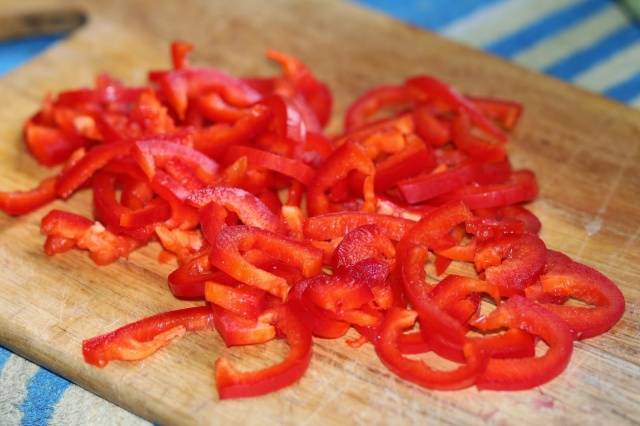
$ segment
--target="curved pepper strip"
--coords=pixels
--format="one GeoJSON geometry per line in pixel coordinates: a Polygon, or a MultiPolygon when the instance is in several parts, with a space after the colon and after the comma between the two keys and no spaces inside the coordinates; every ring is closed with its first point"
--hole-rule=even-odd
{"type": "Polygon", "coordinates": [[[469,115],[473,123],[501,141],[506,140],[506,135],[486,117],[478,107],[466,98],[455,89],[430,76],[422,75],[414,77],[408,79],[405,83],[408,87],[412,87],[423,91],[427,97],[444,102],[452,107],[456,109],[460,108],[469,115]]]}
{"type": "Polygon", "coordinates": [[[86,362],[99,367],[104,367],[111,361],[115,360],[132,361],[144,359],[183,335],[188,331],[196,331],[213,329],[213,312],[209,306],[201,306],[167,312],[152,316],[129,324],[109,333],[83,341],[82,347],[84,358],[86,362]]]}
{"type": "Polygon", "coordinates": [[[321,274],[310,278],[299,281],[291,289],[287,302],[290,307],[303,322],[311,331],[313,335],[323,338],[334,339],[343,336],[348,330],[350,326],[347,322],[331,317],[328,312],[321,309],[314,304],[308,302],[304,296],[308,288],[318,284],[323,285],[332,279],[330,275],[321,274]]]}
{"type": "Polygon", "coordinates": [[[399,181],[410,178],[424,172],[429,172],[436,167],[436,159],[433,150],[425,145],[423,141],[416,136],[407,136],[407,147],[399,152],[393,154],[384,160],[376,164],[376,168],[375,187],[377,192],[384,192],[396,185],[399,181]]]}
{"type": "Polygon", "coordinates": [[[398,217],[387,215],[358,212],[336,212],[310,217],[306,221],[304,227],[304,232],[307,237],[318,240],[327,240],[342,237],[354,229],[364,225],[375,225],[381,228],[384,234],[393,241],[400,241],[407,231],[416,225],[414,221],[398,217]]]}
{"type": "Polygon", "coordinates": [[[498,240],[492,240],[488,242],[477,251],[474,260],[477,271],[485,271],[486,280],[498,286],[502,296],[511,296],[515,294],[522,294],[526,287],[534,283],[542,272],[546,262],[547,250],[543,241],[534,234],[522,234],[502,237],[498,240]]]}
{"type": "Polygon", "coordinates": [[[533,234],[537,234],[540,232],[542,224],[535,214],[520,205],[509,205],[493,209],[478,209],[474,210],[474,214],[480,218],[485,219],[485,218],[492,219],[499,221],[506,220],[513,220],[522,222],[526,231],[533,234]]]}
{"type": "Polygon", "coordinates": [[[318,80],[307,66],[295,57],[283,53],[272,49],[267,49],[267,57],[279,63],[283,67],[284,76],[291,84],[296,92],[300,93],[313,111],[320,125],[324,127],[329,120],[331,113],[333,101],[331,93],[327,85],[318,80]]]}
{"type": "Polygon", "coordinates": [[[257,104],[251,108],[247,114],[231,125],[224,123],[216,124],[212,126],[200,129],[194,134],[194,148],[212,158],[220,158],[223,153],[231,146],[247,142],[265,130],[269,123],[272,117],[271,111],[266,105],[257,104]]]}
{"type": "Polygon", "coordinates": [[[174,69],[184,69],[189,67],[188,55],[195,47],[190,43],[182,41],[175,41],[171,43],[170,47],[172,63],[174,69]]]}
{"type": "Polygon", "coordinates": [[[41,220],[41,232],[48,236],[45,245],[45,250],[48,255],[53,255],[57,252],[52,250],[56,246],[64,251],[69,250],[72,240],[75,247],[88,250],[91,258],[96,264],[103,265],[109,264],[121,257],[127,257],[130,252],[138,246],[137,241],[121,236],[115,235],[108,231],[99,223],[78,215],[58,210],[52,210],[41,220]],[[58,244],[49,244],[50,238],[57,238],[58,244]],[[60,238],[68,240],[65,244],[59,245],[60,238]]]}
{"type": "Polygon", "coordinates": [[[501,183],[507,180],[511,174],[511,168],[508,161],[493,163],[480,163],[469,161],[464,162],[441,171],[436,170],[432,173],[398,181],[398,187],[404,199],[409,203],[414,204],[423,201],[435,199],[448,199],[455,200],[459,198],[451,196],[445,198],[454,191],[464,189],[465,185],[476,182],[486,184],[501,183]]]}
{"type": "Polygon", "coordinates": [[[157,83],[162,93],[179,118],[183,119],[186,114],[189,99],[201,93],[208,91],[214,91],[221,94],[226,101],[235,106],[242,107],[249,106],[260,99],[260,94],[240,79],[213,68],[203,68],[189,67],[187,68],[149,73],[149,79],[157,83]]]}
{"type": "Polygon", "coordinates": [[[506,148],[506,143],[501,141],[494,143],[480,138],[472,133],[470,120],[466,113],[462,112],[453,120],[452,127],[452,138],[456,147],[464,153],[477,160],[487,162],[496,162],[503,161],[507,155],[506,148]]]}
{"type": "Polygon", "coordinates": [[[94,211],[96,219],[102,222],[108,230],[116,234],[129,236],[143,243],[149,241],[153,235],[153,230],[151,226],[153,223],[167,220],[170,216],[170,209],[166,202],[157,205],[157,216],[154,214],[148,217],[149,220],[144,223],[132,223],[140,218],[133,217],[130,208],[125,207],[118,202],[116,198],[116,177],[111,174],[103,172],[98,172],[94,177],[92,181],[94,211]],[[137,226],[125,226],[127,225],[139,225],[137,226]]]}
{"type": "Polygon", "coordinates": [[[367,123],[368,119],[384,108],[397,107],[413,103],[419,99],[420,92],[405,86],[380,86],[369,90],[356,99],[347,109],[345,116],[345,130],[350,131],[356,129],[367,123]]]}
{"type": "Polygon", "coordinates": [[[193,208],[184,202],[190,193],[188,190],[172,177],[161,170],[157,170],[153,179],[150,183],[151,189],[161,198],[168,202],[171,208],[171,216],[164,224],[170,228],[177,228],[185,230],[192,229],[196,227],[198,223],[198,212],[193,208]]]}
{"type": "Polygon", "coordinates": [[[228,210],[237,214],[239,218],[244,224],[277,233],[283,231],[283,225],[278,216],[271,211],[261,200],[251,193],[242,189],[231,187],[216,186],[206,188],[192,192],[187,199],[187,202],[194,207],[201,208],[212,202],[222,206],[228,210]]]}
{"type": "Polygon", "coordinates": [[[174,296],[181,299],[200,299],[204,297],[205,281],[225,282],[224,280],[227,275],[219,271],[213,271],[209,262],[209,254],[208,250],[202,254],[195,256],[190,260],[183,264],[168,275],[168,284],[171,291],[174,296]]]}
{"type": "Polygon", "coordinates": [[[376,134],[383,133],[393,130],[397,130],[401,134],[405,136],[415,133],[415,125],[412,114],[404,113],[399,115],[389,118],[376,121],[365,125],[360,128],[347,132],[334,138],[333,143],[334,146],[340,146],[348,141],[359,142],[363,141],[369,137],[376,134]]]}
{"type": "Polygon", "coordinates": [[[542,303],[543,307],[560,317],[571,329],[577,339],[584,339],[596,336],[607,331],[619,321],[624,312],[625,306],[624,296],[616,285],[608,278],[601,273],[587,266],[574,261],[564,254],[549,249],[543,274],[540,276],[539,283],[525,289],[525,294],[528,298],[542,302],[545,296],[549,296],[567,298],[571,297],[593,306],[589,307],[572,306],[549,303],[542,303]]]}
{"type": "Polygon", "coordinates": [[[444,122],[435,115],[433,109],[428,105],[424,105],[420,106],[417,106],[413,112],[413,116],[415,123],[415,133],[430,145],[435,147],[447,144],[451,139],[451,127],[448,122],[444,122]]]}
{"type": "Polygon", "coordinates": [[[242,157],[246,157],[250,167],[260,167],[277,172],[295,179],[305,185],[309,185],[315,174],[315,170],[301,161],[282,156],[258,149],[244,146],[233,146],[227,150],[225,158],[226,163],[231,163],[242,157]]]}
{"type": "Polygon", "coordinates": [[[523,107],[520,103],[493,98],[485,98],[471,97],[467,96],[467,99],[480,109],[484,115],[492,119],[496,122],[503,128],[507,130],[512,130],[516,125],[522,113],[523,107]]]}
{"type": "Polygon", "coordinates": [[[176,158],[187,163],[196,173],[198,177],[207,183],[212,183],[218,171],[218,165],[215,161],[198,151],[186,145],[159,140],[152,139],[139,141],[134,144],[133,155],[141,168],[151,181],[156,173],[156,167],[161,167],[171,159],[176,158]]]}
{"type": "Polygon", "coordinates": [[[230,286],[214,281],[205,281],[205,300],[221,307],[245,318],[255,319],[263,312],[266,297],[266,293],[258,288],[245,285],[230,286]]]}
{"type": "Polygon", "coordinates": [[[302,322],[287,305],[280,305],[268,311],[272,316],[271,323],[276,327],[277,331],[285,336],[290,349],[288,354],[283,361],[275,365],[261,370],[250,372],[241,372],[235,369],[231,363],[225,358],[219,358],[215,364],[215,370],[216,386],[221,399],[258,396],[278,390],[294,383],[302,376],[308,367],[312,353],[312,337],[310,332],[302,322]]]}
{"type": "Polygon", "coordinates": [[[23,191],[0,191],[0,209],[6,213],[15,216],[25,214],[37,209],[51,202],[57,198],[56,187],[57,177],[50,177],[45,179],[34,189],[23,191]]]}
{"type": "Polygon", "coordinates": [[[429,295],[432,287],[424,281],[424,267],[428,254],[427,249],[432,248],[454,227],[472,217],[471,211],[462,203],[452,203],[427,213],[404,237],[399,243],[397,249],[397,256],[400,260],[398,263],[403,282],[405,292],[410,303],[420,316],[421,324],[421,329],[425,335],[434,334],[460,346],[464,343],[465,328],[448,314],[434,304],[429,295]]]}
{"type": "Polygon", "coordinates": [[[195,100],[195,108],[206,118],[216,123],[225,123],[232,124],[245,116],[249,113],[248,109],[237,108],[226,103],[218,93],[210,92],[198,96],[195,100]]]}
{"type": "Polygon", "coordinates": [[[478,304],[474,304],[474,308],[471,312],[460,309],[460,302],[466,302],[468,297],[474,294],[488,294],[497,306],[500,302],[500,294],[497,286],[486,281],[455,275],[449,275],[436,285],[430,293],[430,297],[438,306],[451,314],[465,324],[476,311],[478,304]]]}
{"type": "Polygon", "coordinates": [[[463,201],[470,209],[491,208],[505,206],[533,200],[537,197],[539,191],[537,181],[534,173],[529,170],[514,171],[509,178],[503,183],[493,184],[469,185],[449,193],[438,196],[431,201],[435,204],[439,204],[457,200],[463,201]]]}
{"type": "Polygon", "coordinates": [[[250,345],[264,343],[268,342],[276,337],[276,328],[268,321],[271,316],[267,313],[255,318],[247,318],[214,304],[212,307],[214,314],[214,323],[216,329],[224,341],[227,347],[245,345],[250,345]]]}
{"type": "Polygon", "coordinates": [[[119,157],[128,155],[132,149],[132,144],[128,142],[121,142],[97,146],[89,151],[78,161],[72,166],[61,173],[56,183],[56,191],[58,195],[64,199],[68,197],[92,177],[94,173],[102,168],[113,159],[119,157]]]}
{"type": "Polygon", "coordinates": [[[76,149],[85,145],[83,138],[77,137],[74,138],[67,135],[58,128],[35,124],[31,119],[25,126],[25,141],[30,153],[34,156],[39,163],[46,166],[53,166],[65,162],[76,149]]]}
{"type": "Polygon", "coordinates": [[[573,350],[573,339],[571,331],[561,318],[532,301],[520,296],[513,296],[486,317],[471,324],[483,330],[493,330],[505,327],[520,329],[538,337],[545,341],[549,348],[543,356],[537,357],[502,359],[490,358],[486,368],[478,377],[476,385],[479,389],[506,390],[518,390],[529,389],[547,382],[557,376],[566,368],[573,350]]]}
{"type": "Polygon", "coordinates": [[[273,257],[284,262],[295,266],[301,270],[304,277],[309,277],[319,273],[322,263],[322,253],[318,250],[296,241],[274,233],[250,226],[230,226],[222,229],[212,247],[210,258],[210,263],[232,277],[243,283],[257,287],[285,300],[290,287],[286,280],[253,265],[243,258],[241,252],[254,248],[267,252],[273,257]]]}
{"type": "MultiPolygon", "coordinates": [[[[330,212],[332,208],[326,193],[337,182],[348,177],[348,175],[351,171],[356,170],[368,177],[375,177],[375,168],[373,163],[369,158],[361,147],[354,143],[347,142],[334,151],[317,172],[313,180],[307,190],[307,207],[311,216],[315,216],[321,214],[330,212]]],[[[366,188],[363,188],[363,196],[367,200],[366,188]]]]}
{"type": "Polygon", "coordinates": [[[395,263],[395,255],[396,253],[394,245],[381,228],[376,225],[364,225],[348,232],[334,251],[334,259],[333,264],[336,270],[339,270],[350,267],[365,259],[382,257],[392,268],[395,263]]]}
{"type": "Polygon", "coordinates": [[[511,219],[505,219],[499,220],[488,218],[475,218],[465,223],[465,229],[467,233],[474,235],[475,239],[480,243],[499,238],[503,236],[521,234],[525,232],[525,225],[522,221],[511,219]]]}
{"type": "Polygon", "coordinates": [[[464,351],[467,363],[451,371],[437,371],[428,366],[425,362],[408,358],[403,355],[398,346],[398,341],[403,331],[413,327],[418,316],[416,312],[393,307],[387,314],[379,332],[379,337],[375,344],[376,352],[383,363],[393,372],[400,377],[426,388],[442,390],[453,390],[465,388],[473,385],[477,377],[485,367],[486,361],[481,352],[476,349],[472,344],[464,344],[464,351]]]}

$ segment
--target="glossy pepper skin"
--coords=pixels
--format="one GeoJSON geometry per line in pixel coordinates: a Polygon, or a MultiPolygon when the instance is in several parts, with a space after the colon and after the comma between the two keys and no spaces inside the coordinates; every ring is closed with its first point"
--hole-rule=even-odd
{"type": "Polygon", "coordinates": [[[289,352],[284,360],[278,364],[264,369],[251,372],[240,372],[224,357],[217,360],[215,366],[216,385],[220,399],[252,397],[275,391],[291,384],[300,379],[308,367],[312,355],[311,343],[312,337],[310,332],[290,308],[285,304],[272,309],[269,313],[272,317],[270,321],[280,333],[284,335],[290,348],[289,352]]]}
{"type": "Polygon", "coordinates": [[[131,361],[143,359],[180,337],[188,331],[199,331],[213,328],[213,313],[209,307],[204,306],[167,312],[149,317],[129,324],[109,333],[83,341],[83,354],[85,361],[99,367],[105,367],[110,361],[117,360],[131,361]]]}
{"type": "Polygon", "coordinates": [[[625,309],[624,297],[616,285],[608,278],[599,272],[587,266],[574,261],[564,254],[550,250],[547,253],[545,266],[538,283],[525,289],[525,294],[528,298],[541,301],[542,306],[562,319],[570,328],[577,339],[584,339],[596,336],[607,331],[619,321],[625,309]],[[545,303],[544,296],[552,296],[556,298],[566,298],[571,297],[591,305],[590,307],[569,306],[563,304],[545,303]]]}
{"type": "Polygon", "coordinates": [[[251,264],[242,257],[241,252],[253,248],[267,252],[275,258],[295,266],[301,270],[303,276],[308,277],[315,275],[320,271],[322,260],[321,251],[286,237],[257,228],[246,226],[231,226],[222,229],[213,245],[209,258],[211,265],[215,266],[240,282],[260,288],[284,300],[289,290],[289,285],[286,280],[251,264]]]}
{"type": "Polygon", "coordinates": [[[23,191],[0,191],[0,209],[8,214],[17,216],[28,213],[41,207],[56,199],[57,195],[55,190],[57,179],[56,177],[51,177],[44,180],[34,189],[23,191]]]}
{"type": "Polygon", "coordinates": [[[384,364],[393,372],[404,379],[430,389],[447,390],[454,390],[468,387],[474,383],[484,368],[486,361],[478,350],[471,344],[467,344],[464,349],[466,358],[465,364],[451,371],[443,371],[435,370],[422,361],[408,358],[404,356],[398,347],[398,339],[403,331],[412,328],[417,319],[417,312],[396,308],[392,308],[387,314],[380,331],[380,336],[375,346],[376,352],[384,364]]]}
{"type": "MultiPolygon", "coordinates": [[[[349,172],[355,169],[366,176],[375,177],[375,168],[372,162],[360,146],[354,143],[348,142],[337,149],[325,162],[323,166],[316,174],[307,191],[307,202],[310,215],[314,216],[332,211],[331,204],[326,194],[329,189],[341,179],[347,178],[349,172]]],[[[363,187],[363,194],[366,200],[367,195],[366,193],[367,189],[363,187]]]]}
{"type": "Polygon", "coordinates": [[[558,375],[566,368],[573,350],[573,337],[570,329],[561,318],[537,304],[521,296],[513,296],[497,309],[484,318],[473,324],[482,330],[497,329],[504,327],[519,329],[541,338],[549,347],[548,351],[541,357],[512,358],[502,359],[490,358],[486,368],[478,377],[476,385],[479,389],[506,390],[516,390],[529,389],[545,383],[558,375]]]}

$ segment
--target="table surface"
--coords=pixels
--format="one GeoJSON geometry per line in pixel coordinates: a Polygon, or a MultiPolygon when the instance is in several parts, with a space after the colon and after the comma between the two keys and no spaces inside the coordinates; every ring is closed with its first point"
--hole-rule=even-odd
{"type": "MultiPolygon", "coordinates": [[[[434,30],[446,36],[480,48],[527,66],[566,80],[640,108],[640,28],[613,2],[606,0],[557,1],[535,0],[526,1],[468,0],[452,3],[447,1],[408,1],[400,4],[389,0],[358,0],[364,6],[376,8],[411,23],[434,30]]],[[[72,384],[60,377],[0,348],[0,417],[3,424],[106,424],[123,423],[130,424],[146,422],[72,384]]],[[[64,37],[59,35],[0,43],[0,73],[7,72],[64,37]]]]}

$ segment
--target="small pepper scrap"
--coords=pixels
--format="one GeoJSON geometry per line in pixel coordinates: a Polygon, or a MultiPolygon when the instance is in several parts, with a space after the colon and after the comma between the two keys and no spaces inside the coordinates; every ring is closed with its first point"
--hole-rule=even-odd
{"type": "Polygon", "coordinates": [[[187,58],[194,46],[181,41],[171,44],[172,69],[149,72],[149,85],[131,88],[105,75],[97,76],[95,88],[74,89],[46,99],[41,109],[25,122],[24,136],[27,149],[44,166],[62,165],[62,169],[30,190],[0,193],[0,210],[10,215],[22,215],[84,190],[92,191],[94,219],[59,210],[50,211],[40,222],[47,256],[75,249],[86,250],[98,266],[113,262],[156,240],[163,246],[158,260],[178,262],[168,279],[169,289],[176,298],[203,301],[205,305],[157,314],[82,342],[85,362],[102,368],[112,361],[141,361],[188,332],[216,329],[227,346],[262,344],[283,336],[291,349],[282,362],[258,371],[241,372],[224,356],[215,361],[215,380],[220,399],[258,396],[292,385],[303,376],[312,358],[313,337],[340,338],[352,327],[361,337],[345,342],[354,348],[370,342],[383,365],[400,377],[429,389],[452,390],[470,387],[498,390],[529,389],[559,376],[570,361],[574,341],[604,334],[618,322],[624,311],[624,297],[616,285],[601,273],[547,247],[539,237],[540,220],[521,204],[537,198],[538,183],[532,170],[513,170],[507,154],[507,138],[523,111],[520,104],[498,99],[467,97],[432,76],[409,77],[404,83],[373,88],[354,101],[347,111],[344,132],[331,138],[322,131],[331,116],[332,94],[303,62],[284,53],[269,49],[267,56],[283,67],[281,76],[237,78],[215,68],[194,67],[187,58]],[[459,365],[445,372],[405,355],[431,351],[459,365]],[[453,262],[466,262],[476,268],[475,276],[446,274],[453,262]],[[535,353],[536,338],[544,341],[549,348],[542,356],[535,353]],[[438,279],[426,275],[425,265],[433,260],[438,279]],[[496,305],[490,313],[480,315],[481,303],[496,305]],[[566,303],[571,299],[582,301],[585,307],[566,303]]]}

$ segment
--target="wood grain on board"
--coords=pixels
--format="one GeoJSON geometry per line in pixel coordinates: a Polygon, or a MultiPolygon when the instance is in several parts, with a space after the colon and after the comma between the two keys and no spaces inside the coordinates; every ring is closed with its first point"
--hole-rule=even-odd
{"type": "MultiPolygon", "coordinates": [[[[455,392],[430,392],[395,378],[377,359],[370,347],[353,350],[342,341],[316,340],[311,368],[298,384],[266,397],[220,402],[213,387],[212,362],[224,353],[247,369],[268,365],[287,351],[282,341],[248,348],[227,349],[215,332],[190,335],[145,361],[136,363],[113,363],[103,370],[83,364],[80,348],[81,340],[150,314],[190,305],[174,299],[165,285],[169,267],[157,264],[158,246],[152,245],[132,255],[129,260],[98,269],[83,252],[71,252],[48,259],[43,252],[39,221],[49,208],[17,219],[0,214],[0,343],[111,401],[148,419],[171,424],[387,424],[391,423],[448,424],[630,424],[640,422],[640,353],[638,314],[640,295],[640,113],[631,109],[353,5],[335,1],[184,0],[175,2],[135,0],[127,1],[65,2],[61,1],[1,2],[0,15],[4,18],[37,11],[68,9],[85,11],[88,23],[38,58],[0,79],[0,188],[27,188],[49,173],[30,158],[21,141],[21,124],[37,109],[44,94],[91,83],[97,72],[106,71],[131,84],[143,82],[148,69],[168,66],[168,41],[181,38],[197,44],[193,62],[217,66],[238,74],[269,74],[277,70],[262,57],[268,46],[298,55],[332,87],[337,99],[332,129],[339,129],[339,118],[350,100],[370,86],[400,81],[410,74],[431,73],[471,94],[504,97],[524,103],[526,112],[509,145],[514,166],[532,168],[538,173],[542,196],[530,206],[544,222],[542,236],[550,248],[560,250],[610,276],[620,286],[627,300],[627,311],[619,324],[604,336],[578,343],[568,370],[551,383],[531,391],[501,393],[471,389],[455,392]]],[[[57,202],[52,206],[89,214],[90,196],[82,193],[66,203],[57,202]]]]}

